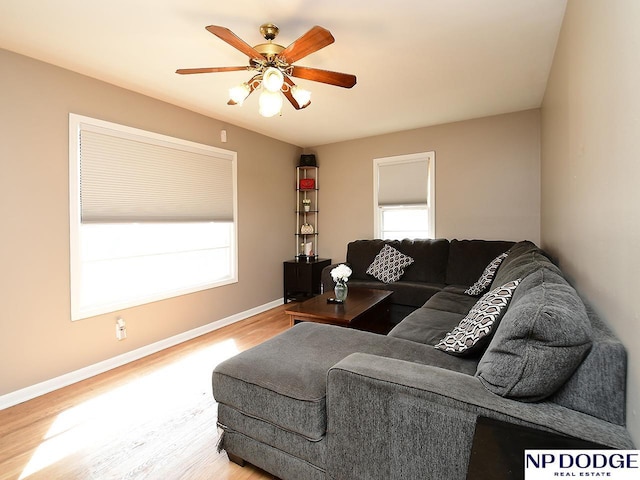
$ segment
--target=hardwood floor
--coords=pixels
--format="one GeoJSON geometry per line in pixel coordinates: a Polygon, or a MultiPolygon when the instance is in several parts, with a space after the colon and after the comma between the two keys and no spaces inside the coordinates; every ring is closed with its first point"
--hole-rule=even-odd
{"type": "Polygon", "coordinates": [[[211,393],[211,373],[215,365],[234,354],[258,344],[289,328],[289,320],[284,305],[89,379],[13,407],[0,411],[0,480],[74,479],[85,480],[132,479],[175,480],[245,480],[274,479],[270,474],[250,465],[242,468],[228,461],[225,453],[217,454],[216,406],[211,393]]]}

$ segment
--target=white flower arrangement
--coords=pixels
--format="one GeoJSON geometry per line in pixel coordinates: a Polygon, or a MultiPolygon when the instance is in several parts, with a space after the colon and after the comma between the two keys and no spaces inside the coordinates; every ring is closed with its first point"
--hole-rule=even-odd
{"type": "Polygon", "coordinates": [[[351,268],[344,264],[340,264],[332,269],[330,273],[334,282],[342,281],[343,282],[347,282],[352,272],[351,268]]]}

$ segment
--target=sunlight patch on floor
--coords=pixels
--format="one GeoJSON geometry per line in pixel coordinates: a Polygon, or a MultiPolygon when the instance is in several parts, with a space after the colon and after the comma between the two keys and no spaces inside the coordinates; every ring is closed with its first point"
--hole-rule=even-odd
{"type": "Polygon", "coordinates": [[[204,395],[208,395],[213,403],[211,388],[211,370],[219,363],[239,353],[235,340],[231,339],[201,349],[171,364],[135,379],[127,384],[72,407],[59,414],[46,434],[19,478],[23,480],[63,459],[88,447],[99,445],[113,437],[141,426],[152,427],[160,419],[165,420],[173,415],[178,415],[204,395]]]}

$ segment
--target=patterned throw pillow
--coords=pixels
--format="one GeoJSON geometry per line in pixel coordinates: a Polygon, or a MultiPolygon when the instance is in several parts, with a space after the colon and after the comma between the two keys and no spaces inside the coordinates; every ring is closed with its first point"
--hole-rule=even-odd
{"type": "Polygon", "coordinates": [[[402,276],[406,267],[414,263],[414,259],[402,253],[396,249],[386,244],[376,256],[374,260],[367,269],[366,273],[385,283],[391,283],[399,280],[402,276]]]}
{"type": "Polygon", "coordinates": [[[450,332],[446,334],[444,338],[437,343],[434,348],[455,355],[469,355],[481,350],[486,346],[501,318],[504,313],[514,291],[521,280],[517,279],[495,289],[481,297],[463,320],[450,332]]]}
{"type": "Polygon", "coordinates": [[[508,253],[503,253],[490,262],[483,272],[479,279],[470,287],[465,291],[465,294],[475,296],[482,294],[490,286],[494,276],[502,261],[507,257],[508,253]]]}

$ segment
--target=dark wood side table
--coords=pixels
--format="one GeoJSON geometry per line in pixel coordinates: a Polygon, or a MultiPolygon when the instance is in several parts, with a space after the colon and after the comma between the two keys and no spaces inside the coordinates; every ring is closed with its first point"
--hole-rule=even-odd
{"type": "Polygon", "coordinates": [[[298,258],[284,262],[284,303],[288,303],[289,300],[304,300],[312,297],[321,294],[321,278],[322,270],[331,264],[331,259],[309,257],[307,258],[298,258]]]}

